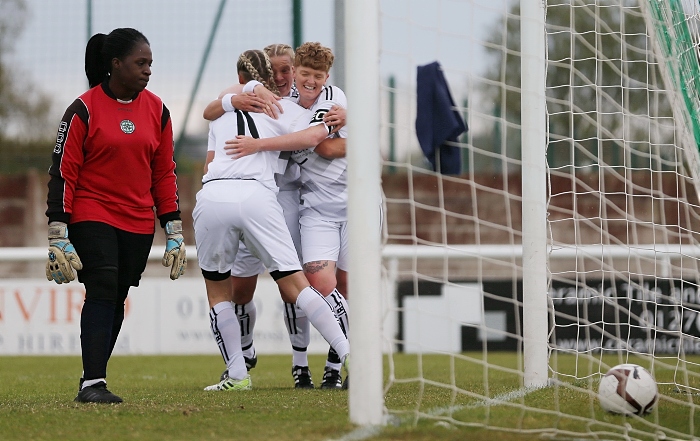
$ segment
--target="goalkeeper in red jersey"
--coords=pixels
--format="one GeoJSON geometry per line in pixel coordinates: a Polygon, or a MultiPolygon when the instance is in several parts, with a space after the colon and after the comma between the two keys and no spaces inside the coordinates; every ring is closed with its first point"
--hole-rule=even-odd
{"type": "Polygon", "coordinates": [[[87,43],[84,68],[91,88],[70,105],[62,118],[53,152],[47,203],[49,257],[46,267],[47,278],[61,284],[75,280],[74,269],[86,292],[80,320],[83,373],[76,402],[120,403],[123,399],[106,389],[107,365],[123,322],[125,301],[131,286],[138,286],[153,242],[155,226],[154,209],[167,238],[163,264],[170,267],[170,278],[174,280],[184,273],[186,261],[176,182],[172,125],[169,111],[158,97],[145,89],[151,76],[152,53],[146,36],[134,29],[121,27],[108,34],[96,34],[87,43]]]}

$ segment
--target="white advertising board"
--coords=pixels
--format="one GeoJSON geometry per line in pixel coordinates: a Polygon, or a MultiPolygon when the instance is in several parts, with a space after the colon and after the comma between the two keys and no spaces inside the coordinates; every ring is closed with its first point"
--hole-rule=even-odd
{"type": "MultiPolygon", "coordinates": [[[[131,289],[126,305],[125,319],[114,353],[119,354],[219,354],[209,326],[208,307],[203,278],[185,278],[175,281],[164,278],[143,278],[139,287],[131,289]]],[[[80,355],[80,314],[84,297],[84,286],[77,282],[61,285],[42,279],[0,279],[0,355],[80,355]]],[[[258,282],[255,298],[257,320],[254,336],[256,351],[260,354],[291,354],[291,347],[283,319],[283,305],[276,283],[270,277],[261,277],[258,282]]],[[[310,353],[326,353],[329,345],[312,326],[310,353]]]]}

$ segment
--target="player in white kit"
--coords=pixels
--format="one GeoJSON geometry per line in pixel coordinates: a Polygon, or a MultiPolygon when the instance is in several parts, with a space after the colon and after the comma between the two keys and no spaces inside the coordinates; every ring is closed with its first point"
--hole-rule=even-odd
{"type": "MultiPolygon", "coordinates": [[[[261,263],[242,246],[239,250],[231,277],[234,288],[234,306],[241,328],[241,340],[246,366],[250,369],[257,364],[253,342],[253,330],[257,315],[255,304],[252,300],[257,281],[257,277],[264,269],[261,263]]],[[[308,363],[307,348],[310,342],[310,332],[308,320],[303,311],[291,303],[284,303],[284,319],[292,347],[292,372],[295,388],[314,388],[308,363]]],[[[290,160],[284,173],[275,176],[279,189],[277,198],[282,208],[296,248],[300,253],[301,249],[300,241],[299,212],[301,182],[298,163],[290,160]]],[[[223,91],[218,99],[210,103],[204,111],[205,119],[212,120],[222,115],[225,109],[231,111],[243,105],[250,111],[263,111],[265,104],[275,99],[264,95],[271,93],[261,85],[255,89],[259,94],[253,102],[248,100],[253,96],[243,91],[243,85],[234,85],[223,91]]],[[[266,47],[265,51],[271,59],[275,83],[279,90],[281,96],[297,103],[299,96],[294,84],[294,52],[290,46],[283,44],[274,44],[266,47]]],[[[336,106],[324,119],[329,125],[339,129],[345,124],[345,110],[336,106]]],[[[338,154],[339,146],[329,139],[321,143],[315,150],[319,155],[331,157],[338,154]]],[[[207,163],[213,156],[213,152],[208,152],[207,163]]],[[[251,90],[255,84],[248,84],[245,90],[251,90]]],[[[222,380],[228,372],[224,371],[222,380]]],[[[344,144],[342,150],[344,155],[344,144]]]]}
{"type": "MultiPolygon", "coordinates": [[[[224,152],[224,141],[239,134],[262,138],[282,135],[306,127],[309,116],[308,112],[283,99],[284,112],[274,119],[262,114],[252,114],[242,111],[228,112],[210,124],[209,143],[214,146],[214,156],[203,179],[203,188],[197,193],[197,202],[193,213],[198,259],[205,281],[209,303],[211,326],[228,370],[228,377],[205,390],[239,390],[250,389],[251,381],[246,368],[241,346],[240,327],[231,303],[233,297],[232,286],[229,280],[240,242],[244,242],[249,251],[261,260],[279,286],[284,300],[294,304],[304,311],[309,320],[347,363],[349,344],[329,305],[321,295],[311,287],[303,273],[279,204],[276,198],[277,186],[273,175],[282,172],[286,164],[278,152],[263,152],[232,161],[224,152]]],[[[260,51],[246,51],[239,59],[237,67],[241,83],[255,79],[274,90],[271,67],[265,52],[260,51]]],[[[314,146],[319,142],[313,138],[306,142],[314,146]]]]}
{"type": "MultiPolygon", "coordinates": [[[[243,91],[243,85],[239,84],[233,85],[221,92],[218,99],[213,101],[205,108],[203,115],[206,120],[212,121],[223,115],[225,111],[244,110],[252,112],[264,112],[276,119],[279,112],[277,100],[281,97],[297,102],[298,97],[293,81],[293,64],[294,54],[292,48],[285,44],[271,44],[264,49],[271,61],[274,82],[279,92],[279,96],[273,94],[261,85],[257,95],[253,92],[243,91]]],[[[263,263],[248,251],[245,244],[241,244],[232,271],[231,281],[233,288],[234,309],[241,327],[241,341],[245,363],[249,371],[257,365],[257,357],[253,343],[253,332],[257,318],[257,309],[253,298],[257,283],[258,275],[265,271],[263,263]]],[[[279,190],[277,199],[281,206],[296,250],[300,253],[300,236],[298,216],[299,194],[301,184],[298,164],[288,160],[284,173],[275,175],[279,190]]],[[[307,365],[305,370],[295,372],[295,387],[306,388],[314,388],[307,365]]],[[[303,317],[307,336],[309,331],[309,325],[303,312],[293,304],[285,304],[285,316],[290,310],[292,317],[303,317]]],[[[208,150],[204,173],[214,156],[214,150],[208,150]]],[[[228,374],[227,368],[221,375],[222,381],[228,374]]],[[[294,323],[285,317],[285,324],[294,323]]]]}
{"type": "MultiPolygon", "coordinates": [[[[344,156],[330,159],[320,155],[312,148],[293,151],[292,159],[300,165],[302,182],[300,217],[304,271],[311,284],[328,299],[346,334],[349,328],[347,303],[343,295],[338,291],[336,273],[345,281],[348,262],[347,241],[347,162],[344,156]]],[[[347,107],[345,94],[335,86],[326,85],[333,59],[332,51],[318,43],[305,43],[296,50],[295,61],[295,81],[299,96],[299,105],[311,110],[313,115],[307,129],[296,133],[275,138],[257,139],[240,136],[227,143],[227,150],[236,158],[262,151],[288,150],[299,149],[310,134],[343,138],[347,136],[343,127],[335,134],[329,135],[332,130],[323,120],[324,115],[334,106],[347,107]]],[[[342,388],[341,367],[341,358],[330,349],[321,388],[342,388]]]]}

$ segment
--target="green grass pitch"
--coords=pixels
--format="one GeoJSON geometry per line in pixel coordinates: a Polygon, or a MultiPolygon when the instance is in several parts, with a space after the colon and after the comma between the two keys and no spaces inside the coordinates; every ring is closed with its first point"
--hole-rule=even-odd
{"type": "MultiPolygon", "coordinates": [[[[216,382],[224,366],[219,356],[114,356],[109,365],[109,388],[126,401],[119,405],[74,404],[81,366],[79,357],[0,357],[0,440],[280,440],[494,440],[542,439],[542,429],[555,439],[590,438],[601,430],[609,434],[603,439],[624,439],[623,431],[632,429],[633,439],[653,439],[654,424],[674,428],[682,433],[700,432],[700,416],[692,412],[698,400],[695,396],[674,394],[671,386],[661,386],[664,393],[686,403],[662,400],[657,411],[642,419],[605,414],[591,395],[584,392],[590,381],[580,379],[569,387],[550,387],[522,394],[515,353],[495,353],[488,356],[488,366],[478,354],[463,354],[459,357],[395,354],[391,361],[385,359],[386,406],[393,412],[389,425],[373,431],[357,428],[348,421],[348,391],[293,390],[290,356],[260,356],[258,366],[251,372],[254,390],[241,392],[203,392],[203,387],[216,382]],[[484,429],[486,425],[505,429],[500,431],[484,429]],[[488,403],[482,396],[502,399],[488,403]],[[598,421],[590,424],[591,416],[598,421]]],[[[320,385],[324,356],[314,355],[309,358],[316,385],[320,385]]],[[[559,356],[559,370],[592,369],[579,361],[559,356]]],[[[671,377],[673,372],[657,372],[657,376],[671,377]]]]}

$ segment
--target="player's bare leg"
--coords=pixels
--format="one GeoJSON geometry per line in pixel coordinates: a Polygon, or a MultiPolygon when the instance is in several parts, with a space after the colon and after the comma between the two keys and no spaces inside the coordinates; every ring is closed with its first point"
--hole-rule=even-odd
{"type": "Polygon", "coordinates": [[[338,267],[336,270],[336,288],[341,295],[347,300],[349,299],[349,295],[347,286],[348,280],[348,275],[347,271],[342,270],[338,267]]]}
{"type": "Polygon", "coordinates": [[[308,262],[304,264],[304,274],[312,286],[323,295],[326,296],[330,294],[337,286],[336,273],[336,262],[329,260],[308,262]]]}

